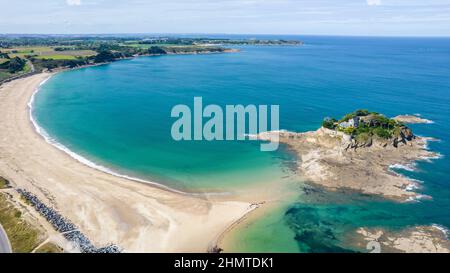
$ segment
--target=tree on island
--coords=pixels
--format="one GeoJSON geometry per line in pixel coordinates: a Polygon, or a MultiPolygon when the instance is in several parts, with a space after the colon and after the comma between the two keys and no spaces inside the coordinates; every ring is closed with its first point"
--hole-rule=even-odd
{"type": "Polygon", "coordinates": [[[351,136],[356,142],[363,143],[370,143],[373,137],[376,137],[387,140],[392,138],[405,140],[409,140],[414,137],[411,130],[403,124],[393,119],[388,118],[383,115],[376,112],[371,112],[367,110],[358,110],[347,114],[339,120],[332,118],[325,118],[322,124],[323,127],[332,130],[336,130],[351,136]]]}

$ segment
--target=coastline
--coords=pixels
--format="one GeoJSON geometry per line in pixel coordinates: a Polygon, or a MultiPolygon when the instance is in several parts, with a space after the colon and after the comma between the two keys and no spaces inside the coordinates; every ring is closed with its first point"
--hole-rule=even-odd
{"type": "MultiPolygon", "coordinates": [[[[226,241],[229,237],[229,231],[233,229],[240,228],[238,226],[242,226],[246,224],[249,217],[254,218],[261,215],[264,211],[267,206],[266,204],[259,209],[255,211],[249,210],[245,213],[239,218],[238,218],[233,222],[219,234],[218,238],[220,238],[219,242],[219,246],[221,245],[220,242],[224,236],[226,241]]],[[[388,166],[389,167],[384,169],[394,172],[398,167],[411,170],[414,170],[414,164],[409,163],[416,161],[414,160],[412,161],[404,162],[392,164],[388,166]]],[[[403,197],[401,198],[393,198],[396,200],[403,200],[403,197]]],[[[196,194],[184,193],[184,194],[191,195],[195,196],[196,194]]],[[[416,183],[415,183],[410,185],[412,186],[417,185],[421,185],[416,183]]],[[[407,186],[404,190],[410,191],[407,186]]],[[[202,194],[197,194],[201,199],[202,194]]],[[[253,198],[246,198],[248,200],[253,200],[253,198]]],[[[211,242],[216,242],[216,239],[213,239],[211,242]]],[[[158,187],[158,184],[156,184],[152,186],[158,187]]],[[[239,198],[241,200],[245,200],[245,198],[239,198]]],[[[427,148],[426,147],[426,142],[423,147],[427,148]]],[[[250,209],[252,205],[250,203],[249,207],[250,209]]],[[[414,190],[413,186],[410,190],[414,190]]],[[[407,177],[402,177],[411,180],[407,177]]],[[[414,196],[419,197],[419,194],[414,196]]],[[[226,198],[225,195],[221,197],[226,198]]],[[[234,196],[230,197],[234,199],[234,196]]],[[[221,198],[217,198],[218,201],[221,198]]],[[[427,158],[432,158],[431,156],[427,158]]],[[[139,182],[138,180],[134,182],[139,182]]],[[[409,196],[404,196],[405,198],[409,196]]],[[[209,247],[210,251],[212,249],[209,247]]],[[[395,175],[399,175],[398,173],[395,175]]],[[[194,241],[193,239],[193,243],[195,243],[194,241]]],[[[211,247],[211,243],[209,244],[211,247]]],[[[32,118],[32,116],[29,117],[32,118]]],[[[420,181],[417,182],[420,183],[420,181]]],[[[52,202],[52,200],[49,201],[52,202]]],[[[79,162],[82,163],[84,162],[79,162]]],[[[126,177],[121,177],[124,178],[126,177]]]]}
{"type": "Polygon", "coordinates": [[[139,183],[128,178],[114,176],[92,168],[83,164],[49,143],[40,134],[34,130],[29,109],[31,99],[42,82],[52,74],[42,73],[30,77],[13,81],[0,87],[0,101],[4,118],[0,123],[3,128],[8,128],[3,134],[0,144],[0,155],[3,159],[0,165],[0,170],[12,183],[14,187],[24,188],[37,196],[45,203],[55,208],[75,223],[93,242],[97,246],[103,246],[112,243],[119,245],[124,251],[145,252],[200,252],[207,251],[211,244],[224,230],[250,212],[250,204],[237,198],[199,194],[192,195],[158,187],[158,185],[139,183]]]}
{"type": "MultiPolygon", "coordinates": [[[[117,177],[122,178],[136,182],[152,185],[152,186],[179,194],[196,196],[201,195],[226,195],[226,192],[216,193],[206,193],[184,192],[156,182],[121,174],[107,167],[98,164],[78,154],[55,140],[46,132],[44,128],[40,127],[34,118],[32,113],[33,109],[34,98],[36,94],[40,91],[40,87],[58,73],[63,72],[69,70],[62,70],[57,72],[49,73],[49,76],[40,83],[33,93],[28,103],[29,112],[30,120],[36,132],[49,144],[60,150],[79,162],[89,167],[103,172],[117,177]]],[[[84,66],[84,67],[75,68],[78,69],[85,68],[93,66],[84,66]]],[[[94,65],[96,66],[109,64],[107,63],[103,64],[94,65]]]]}
{"type": "MultiPolygon", "coordinates": [[[[71,68],[68,67],[64,68],[57,68],[49,72],[34,73],[17,78],[18,79],[22,79],[37,74],[47,73],[49,76],[45,79],[36,87],[27,104],[29,111],[29,118],[36,132],[49,144],[62,151],[79,162],[89,167],[117,177],[140,183],[148,184],[158,188],[180,194],[196,196],[213,195],[220,196],[231,194],[227,192],[189,192],[183,191],[164,185],[160,183],[123,174],[121,174],[107,167],[98,164],[78,154],[55,140],[46,132],[44,128],[40,127],[34,119],[32,114],[34,99],[35,95],[40,91],[40,87],[57,74],[63,72],[83,69],[93,67],[108,65],[119,61],[132,60],[136,58],[147,57],[169,56],[172,55],[204,55],[230,53],[237,53],[241,51],[240,49],[227,48],[220,52],[211,51],[175,53],[170,52],[165,54],[149,54],[139,55],[117,59],[110,62],[88,64],[71,68]]],[[[4,83],[5,85],[8,82],[0,83],[0,89],[4,83]]],[[[16,80],[15,78],[10,81],[16,80]]]]}

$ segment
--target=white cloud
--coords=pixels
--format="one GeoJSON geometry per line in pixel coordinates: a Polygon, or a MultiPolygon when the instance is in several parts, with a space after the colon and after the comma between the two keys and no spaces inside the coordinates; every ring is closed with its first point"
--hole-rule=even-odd
{"type": "Polygon", "coordinates": [[[81,0],[66,0],[67,5],[72,6],[80,6],[82,4],[81,0]]]}
{"type": "Polygon", "coordinates": [[[372,6],[377,6],[381,5],[381,0],[365,0],[367,1],[367,5],[372,6]]]}

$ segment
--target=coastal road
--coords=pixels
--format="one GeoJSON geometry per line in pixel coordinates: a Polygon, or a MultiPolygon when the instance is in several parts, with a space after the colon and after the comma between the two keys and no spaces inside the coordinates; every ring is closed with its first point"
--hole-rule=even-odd
{"type": "Polygon", "coordinates": [[[8,238],[6,234],[6,233],[0,223],[0,253],[12,253],[12,251],[10,243],[8,238]]]}

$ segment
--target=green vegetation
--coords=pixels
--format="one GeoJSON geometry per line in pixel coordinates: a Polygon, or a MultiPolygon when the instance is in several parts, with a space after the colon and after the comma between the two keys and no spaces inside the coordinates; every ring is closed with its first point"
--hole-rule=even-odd
{"type": "Polygon", "coordinates": [[[49,243],[46,243],[40,247],[34,252],[38,253],[62,253],[63,251],[64,250],[60,247],[52,243],[48,242],[49,243]]]}
{"type": "Polygon", "coordinates": [[[386,139],[390,139],[392,136],[391,130],[390,132],[389,130],[379,127],[375,128],[372,131],[373,134],[378,136],[379,137],[386,139]]]}
{"type": "Polygon", "coordinates": [[[0,68],[0,81],[2,81],[7,79],[11,77],[11,74],[7,72],[3,71],[2,72],[0,68]]]}
{"type": "Polygon", "coordinates": [[[94,58],[95,63],[100,63],[111,62],[115,60],[115,59],[120,56],[117,56],[110,51],[106,50],[103,51],[102,51],[97,55],[94,58]]]}
{"type": "Polygon", "coordinates": [[[0,82],[14,76],[21,74],[26,73],[31,70],[31,66],[27,65],[27,60],[23,58],[16,56],[11,56],[6,52],[0,51],[0,82]]]}
{"type": "Polygon", "coordinates": [[[22,218],[22,213],[9,202],[6,194],[0,192],[0,222],[5,230],[12,246],[13,252],[24,253],[29,253],[41,243],[39,231],[26,221],[22,218]]]}
{"type": "Polygon", "coordinates": [[[111,62],[116,60],[138,56],[173,54],[219,53],[228,51],[223,45],[301,45],[302,41],[275,40],[241,39],[189,38],[165,37],[156,37],[144,35],[136,36],[111,36],[105,35],[99,36],[85,35],[87,36],[71,35],[22,35],[0,35],[0,81],[30,72],[37,71],[37,72],[62,68],[73,68],[88,65],[111,62]],[[26,65],[28,63],[33,65],[26,65]]]}
{"type": "Polygon", "coordinates": [[[352,136],[357,142],[366,142],[370,140],[373,135],[384,139],[390,139],[395,136],[396,137],[400,136],[403,130],[409,129],[402,124],[392,119],[390,119],[376,112],[370,112],[367,110],[363,109],[361,110],[356,110],[355,112],[349,113],[339,120],[327,118],[323,121],[322,126],[326,128],[340,131],[352,136]]]}
{"type": "Polygon", "coordinates": [[[7,61],[5,64],[7,63],[8,65],[8,69],[10,73],[15,73],[24,70],[26,62],[27,61],[18,57],[13,57],[9,62],[9,64],[7,61]]]}
{"type": "Polygon", "coordinates": [[[165,50],[158,46],[152,46],[148,49],[148,53],[151,55],[163,55],[168,53],[165,50]]]}
{"type": "Polygon", "coordinates": [[[68,55],[45,55],[41,56],[37,56],[34,58],[41,59],[45,59],[62,60],[72,60],[76,59],[76,56],[68,55]]]}
{"type": "Polygon", "coordinates": [[[371,138],[371,137],[370,133],[362,132],[364,133],[360,133],[355,136],[355,140],[359,143],[367,143],[371,138]]]}
{"type": "Polygon", "coordinates": [[[4,52],[0,51],[0,59],[5,59],[5,61],[10,58],[8,54],[4,52]]]}
{"type": "Polygon", "coordinates": [[[5,53],[9,54],[9,57],[17,57],[24,58],[28,55],[42,55],[46,53],[47,52],[53,52],[52,48],[50,47],[45,47],[41,46],[37,47],[30,47],[24,46],[26,47],[19,47],[7,48],[3,50],[5,53]]]}
{"type": "Polygon", "coordinates": [[[7,61],[0,64],[0,69],[5,70],[10,73],[16,73],[21,71],[24,70],[26,64],[26,60],[23,59],[18,57],[13,57],[12,59],[8,59],[7,61]]]}
{"type": "Polygon", "coordinates": [[[0,176],[0,189],[4,189],[9,187],[9,181],[6,179],[0,176]]]}
{"type": "Polygon", "coordinates": [[[344,116],[338,121],[339,123],[347,121],[351,119],[356,116],[354,113],[350,113],[348,114],[347,114],[344,116]]]}
{"type": "Polygon", "coordinates": [[[322,123],[322,127],[333,130],[336,129],[337,124],[337,120],[333,118],[325,118],[322,123]]]}

